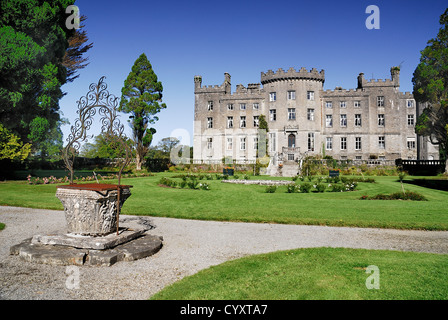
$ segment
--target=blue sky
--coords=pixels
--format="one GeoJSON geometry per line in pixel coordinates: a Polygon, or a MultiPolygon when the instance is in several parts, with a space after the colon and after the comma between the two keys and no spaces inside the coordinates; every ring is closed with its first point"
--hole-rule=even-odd
{"type": "MultiPolygon", "coordinates": [[[[106,76],[109,92],[120,97],[123,84],[135,61],[142,52],[146,54],[164,88],[163,99],[168,108],[159,113],[160,120],[153,126],[157,129],[153,145],[163,138],[172,136],[175,129],[185,129],[190,135],[191,141],[181,141],[186,144],[192,144],[194,112],[194,75],[202,75],[204,85],[222,84],[225,71],[232,75],[232,92],[237,84],[260,83],[260,73],[281,68],[285,70],[291,67],[324,70],[326,77],[324,89],[334,89],[337,85],[347,89],[356,88],[356,77],[362,71],[367,79],[381,79],[390,78],[390,67],[401,65],[401,91],[412,91],[412,75],[419,61],[420,51],[424,49],[429,39],[436,37],[439,27],[439,18],[446,8],[446,0],[412,1],[398,0],[380,1],[376,0],[362,1],[288,1],[284,0],[270,1],[152,1],[130,0],[126,1],[78,0],[75,4],[79,7],[81,14],[88,16],[85,25],[89,39],[94,45],[88,54],[90,64],[80,72],[80,77],[72,83],[64,85],[61,89],[68,94],[59,102],[64,116],[73,124],[76,118],[77,100],[86,94],[91,83],[96,83],[101,76],[106,76]],[[380,29],[367,29],[365,23],[370,14],[365,11],[370,4],[379,7],[380,29]]],[[[99,119],[89,133],[100,134],[99,119]]],[[[64,135],[64,144],[71,125],[66,125],[62,127],[64,135]]],[[[122,114],[121,121],[126,123],[127,115],[122,114]]],[[[126,124],[126,132],[130,137],[130,129],[126,124]]]]}

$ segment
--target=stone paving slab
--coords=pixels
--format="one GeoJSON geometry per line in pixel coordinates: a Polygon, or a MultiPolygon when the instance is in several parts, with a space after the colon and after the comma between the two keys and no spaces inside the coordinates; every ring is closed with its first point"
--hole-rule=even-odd
{"type": "Polygon", "coordinates": [[[35,244],[56,245],[68,246],[77,248],[101,250],[112,248],[137,238],[147,231],[144,229],[134,230],[124,229],[120,230],[119,234],[113,233],[105,236],[99,237],[84,236],[72,234],[41,235],[37,235],[33,236],[31,243],[35,244]]]}

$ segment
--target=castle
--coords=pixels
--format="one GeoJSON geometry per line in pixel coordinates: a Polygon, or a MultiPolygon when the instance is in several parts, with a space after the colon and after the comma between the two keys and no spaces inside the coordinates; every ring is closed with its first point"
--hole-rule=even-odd
{"type": "Polygon", "coordinates": [[[380,162],[399,158],[406,159],[438,159],[438,150],[428,143],[427,139],[416,135],[414,129],[419,109],[411,93],[399,91],[400,68],[391,67],[391,79],[366,80],[362,72],[357,76],[357,88],[348,90],[337,87],[333,90],[324,90],[325,74],[324,70],[319,71],[313,68],[309,71],[302,67],[298,72],[294,69],[261,72],[261,83],[252,83],[245,86],[237,84],[235,92],[231,93],[231,75],[224,73],[224,81],[221,85],[203,86],[201,76],[194,76],[195,105],[194,110],[194,136],[193,157],[196,162],[214,163],[221,162],[224,158],[239,162],[254,163],[262,137],[259,128],[260,115],[264,115],[269,129],[267,136],[268,142],[267,153],[270,158],[270,168],[285,164],[297,163],[305,156],[313,155],[330,156],[338,160],[367,160],[376,159],[380,162]]]}

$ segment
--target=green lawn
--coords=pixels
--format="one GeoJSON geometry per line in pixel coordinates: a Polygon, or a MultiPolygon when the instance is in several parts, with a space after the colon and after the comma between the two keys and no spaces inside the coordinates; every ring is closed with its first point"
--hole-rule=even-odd
{"type": "Polygon", "coordinates": [[[231,261],[203,270],[196,274],[185,278],[165,288],[150,299],[193,300],[346,300],[419,300],[448,300],[448,255],[442,255],[421,253],[337,248],[312,248],[310,249],[297,249],[247,257],[231,261]],[[373,265],[377,267],[374,273],[366,273],[368,267],[373,265]],[[378,284],[380,286],[368,289],[367,284],[378,284]]]}
{"type": "MultiPolygon", "coordinates": [[[[257,185],[239,185],[223,183],[219,180],[202,180],[210,185],[210,191],[185,189],[163,188],[156,184],[161,177],[173,177],[173,173],[159,173],[152,177],[134,178],[123,178],[121,183],[133,185],[132,196],[124,203],[123,214],[145,215],[193,219],[273,223],[392,228],[405,229],[448,230],[448,192],[409,184],[405,185],[406,190],[420,192],[430,201],[372,200],[358,200],[363,195],[375,195],[379,193],[390,193],[400,191],[402,187],[395,176],[374,177],[377,183],[359,183],[357,191],[338,193],[329,192],[319,193],[286,193],[286,186],[281,187],[274,193],[265,193],[265,187],[257,185]]],[[[62,210],[62,205],[55,196],[56,185],[28,185],[26,181],[0,182],[0,205],[5,205],[62,210]]],[[[116,180],[106,180],[106,183],[116,183],[116,180]]]]}

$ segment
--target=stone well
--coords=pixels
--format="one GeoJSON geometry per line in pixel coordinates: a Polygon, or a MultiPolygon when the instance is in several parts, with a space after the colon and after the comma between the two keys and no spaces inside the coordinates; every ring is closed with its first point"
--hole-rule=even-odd
{"type": "Polygon", "coordinates": [[[117,210],[118,188],[121,188],[119,205],[121,210],[122,205],[131,194],[130,189],[132,186],[127,185],[99,184],[75,184],[58,186],[56,196],[62,203],[64,207],[68,233],[81,235],[98,236],[103,236],[111,233],[117,230],[117,210]]]}

